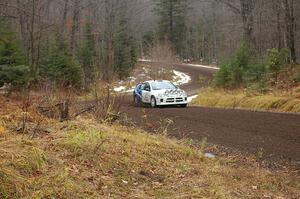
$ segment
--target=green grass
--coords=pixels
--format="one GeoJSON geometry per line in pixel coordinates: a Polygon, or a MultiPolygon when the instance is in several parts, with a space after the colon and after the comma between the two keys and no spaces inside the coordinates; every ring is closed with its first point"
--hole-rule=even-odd
{"type": "Polygon", "coordinates": [[[197,105],[214,107],[229,108],[242,108],[254,110],[263,110],[285,112],[289,112],[300,113],[300,99],[292,95],[267,94],[252,93],[248,93],[242,90],[230,91],[208,88],[200,93],[198,97],[193,101],[193,105],[197,105]]]}

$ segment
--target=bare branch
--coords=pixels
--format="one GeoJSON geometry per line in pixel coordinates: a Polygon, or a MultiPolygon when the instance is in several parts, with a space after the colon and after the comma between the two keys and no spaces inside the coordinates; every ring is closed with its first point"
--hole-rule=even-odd
{"type": "Polygon", "coordinates": [[[224,0],[215,0],[216,2],[225,4],[227,6],[235,13],[237,14],[241,14],[241,9],[237,7],[237,6],[232,3],[232,1],[224,0]]]}

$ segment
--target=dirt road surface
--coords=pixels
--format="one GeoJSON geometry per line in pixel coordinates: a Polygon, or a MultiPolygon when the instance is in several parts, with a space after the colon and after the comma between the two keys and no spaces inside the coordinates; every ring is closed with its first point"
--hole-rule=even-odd
{"type": "MultiPolygon", "coordinates": [[[[151,109],[152,108],[135,107],[131,97],[126,98],[122,109],[133,121],[137,125],[148,131],[153,132],[162,125],[159,123],[167,118],[172,120],[173,124],[169,127],[168,134],[178,138],[191,138],[196,140],[200,140],[206,137],[208,142],[222,146],[256,154],[261,151],[265,157],[279,158],[291,161],[299,164],[300,158],[300,115],[294,114],[289,114],[265,112],[258,112],[241,110],[196,107],[190,106],[187,108],[181,108],[171,107],[151,109]]],[[[192,81],[181,87],[187,91],[189,95],[193,95],[201,91],[203,84],[198,81],[200,75],[211,79],[216,70],[207,68],[196,67],[184,64],[176,64],[174,68],[191,76],[192,81]]]]}

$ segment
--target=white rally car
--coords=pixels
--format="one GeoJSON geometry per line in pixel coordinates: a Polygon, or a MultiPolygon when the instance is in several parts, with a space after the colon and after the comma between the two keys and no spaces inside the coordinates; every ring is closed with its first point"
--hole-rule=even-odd
{"type": "Polygon", "coordinates": [[[138,84],[135,88],[133,92],[133,96],[134,102],[136,105],[143,104],[148,104],[153,108],[158,106],[171,105],[178,105],[182,107],[186,107],[188,103],[187,95],[185,91],[182,90],[178,87],[169,81],[163,80],[151,80],[153,81],[148,81],[141,83],[138,84]]]}

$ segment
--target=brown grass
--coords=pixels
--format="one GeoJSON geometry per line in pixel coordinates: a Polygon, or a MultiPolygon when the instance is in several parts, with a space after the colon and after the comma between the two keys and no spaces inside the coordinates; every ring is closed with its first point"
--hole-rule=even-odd
{"type": "Polygon", "coordinates": [[[60,123],[53,120],[45,120],[53,129],[52,133],[41,136],[34,140],[29,139],[26,134],[22,135],[17,134],[9,127],[18,120],[17,114],[11,114],[9,121],[5,118],[13,104],[9,103],[2,112],[1,120],[6,129],[10,129],[5,132],[6,137],[0,137],[0,198],[261,198],[265,197],[274,198],[298,198],[300,185],[299,178],[280,171],[274,172],[261,168],[257,164],[242,165],[229,157],[218,157],[214,159],[205,158],[200,147],[193,146],[168,138],[163,135],[150,135],[136,128],[113,125],[100,124],[91,118],[79,118],[75,121],[60,123]]]}
{"type": "Polygon", "coordinates": [[[300,113],[300,100],[299,96],[300,90],[299,88],[294,90],[293,93],[289,93],[275,92],[267,94],[263,94],[241,90],[236,90],[232,91],[217,89],[208,88],[208,89],[202,91],[199,95],[193,102],[194,105],[209,106],[213,107],[230,108],[242,108],[254,110],[263,110],[283,112],[287,112],[300,113]]]}

